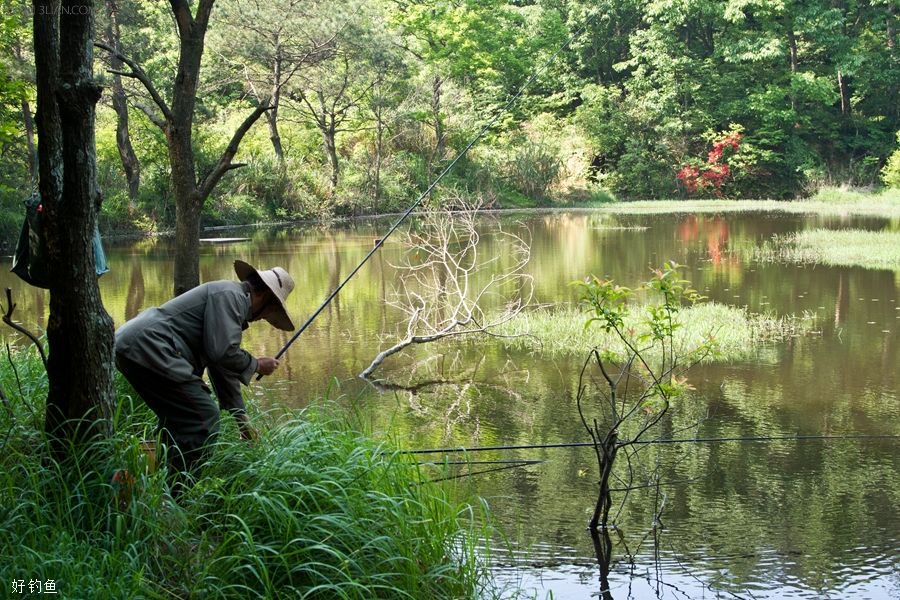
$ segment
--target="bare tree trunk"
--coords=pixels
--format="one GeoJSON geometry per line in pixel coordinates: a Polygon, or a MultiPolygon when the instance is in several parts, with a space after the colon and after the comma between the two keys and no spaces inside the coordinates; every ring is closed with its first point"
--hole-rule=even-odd
{"type": "Polygon", "coordinates": [[[850,95],[849,88],[847,84],[846,78],[842,71],[838,69],[837,78],[841,102],[841,114],[845,117],[850,115],[850,95]]]}
{"type": "Polygon", "coordinates": [[[441,112],[441,101],[443,80],[439,75],[435,75],[432,82],[432,95],[431,104],[435,143],[434,155],[429,166],[429,180],[431,177],[431,172],[433,169],[433,164],[442,160],[445,150],[445,137],[441,112]]]}
{"type": "Polygon", "coordinates": [[[896,7],[894,3],[888,3],[888,13],[886,21],[886,28],[887,48],[890,50],[894,50],[895,46],[895,42],[896,32],[894,20],[895,20],[895,13],[896,7]]]}
{"type": "Polygon", "coordinates": [[[282,60],[280,52],[277,48],[273,68],[273,85],[271,97],[271,102],[272,110],[267,113],[266,117],[269,127],[270,137],[276,157],[279,163],[283,163],[284,159],[283,148],[277,121],[279,105],[280,105],[282,70],[282,60]]]}
{"type": "Polygon", "coordinates": [[[598,498],[592,517],[589,523],[589,529],[595,532],[598,528],[607,529],[609,513],[612,504],[609,482],[618,448],[616,432],[612,432],[599,444],[600,474],[598,498]]]}
{"type": "Polygon", "coordinates": [[[92,243],[102,196],[96,182],[96,161],[94,133],[95,106],[102,91],[93,78],[92,32],[94,19],[92,5],[78,0],[35,0],[33,18],[38,111],[36,120],[39,143],[38,148],[41,199],[51,281],[50,294],[50,314],[47,331],[49,349],[48,372],[49,387],[45,428],[54,439],[57,454],[64,455],[68,446],[64,439],[84,439],[97,433],[108,434],[114,393],[112,360],[113,324],[100,299],[92,243]],[[60,23],[61,15],[65,15],[64,27],[60,23]]]}
{"type": "Polygon", "coordinates": [[[277,105],[275,105],[272,110],[266,116],[270,134],[270,139],[272,143],[275,155],[278,162],[284,162],[284,156],[283,147],[277,121],[277,105]]]}
{"type": "Polygon", "coordinates": [[[38,168],[37,153],[34,137],[34,124],[31,110],[29,102],[23,98],[22,103],[22,108],[23,120],[25,128],[26,144],[28,155],[29,172],[33,181],[38,179],[38,168]]]}
{"type": "MultiPolygon", "coordinates": [[[[798,67],[798,53],[796,37],[793,30],[793,22],[789,20],[788,25],[788,43],[789,49],[790,67],[792,75],[797,73],[798,67]]],[[[791,93],[791,109],[796,110],[796,100],[793,93],[791,93]]]]}
{"type": "MultiPolygon", "coordinates": [[[[37,181],[38,175],[38,168],[37,151],[34,136],[34,122],[30,104],[26,98],[22,98],[21,107],[23,119],[23,123],[25,128],[26,146],[28,154],[28,159],[29,173],[32,181],[37,181]]],[[[26,61],[23,57],[21,46],[17,39],[13,48],[16,58],[20,63],[26,61]]]]}
{"type": "Polygon", "coordinates": [[[319,121],[320,128],[323,138],[323,146],[331,171],[330,181],[332,194],[336,191],[339,181],[340,172],[339,161],[336,148],[336,132],[335,115],[328,110],[326,104],[323,94],[319,91],[318,98],[321,109],[321,117],[319,121]]]}
{"type": "MultiPolygon", "coordinates": [[[[378,212],[379,204],[381,197],[381,175],[384,153],[384,139],[386,127],[384,115],[385,111],[383,103],[378,99],[374,107],[373,112],[375,119],[376,130],[375,149],[372,197],[375,211],[378,212]]],[[[379,94],[381,82],[380,76],[374,92],[376,98],[379,98],[379,94]]]]}
{"type": "Polygon", "coordinates": [[[798,51],[796,37],[793,30],[793,23],[790,22],[788,32],[789,56],[791,73],[794,74],[798,71],[798,51]]]}
{"type": "MultiPolygon", "coordinates": [[[[111,95],[112,106],[117,116],[116,141],[119,154],[128,183],[129,211],[134,211],[140,188],[140,165],[130,140],[128,107],[121,76],[118,72],[122,70],[123,64],[116,54],[111,54],[108,59],[110,67],[115,72],[112,76],[111,95]]],[[[118,20],[118,8],[115,0],[106,0],[106,10],[108,19],[106,35],[107,43],[118,52],[120,51],[120,32],[118,20]]]]}

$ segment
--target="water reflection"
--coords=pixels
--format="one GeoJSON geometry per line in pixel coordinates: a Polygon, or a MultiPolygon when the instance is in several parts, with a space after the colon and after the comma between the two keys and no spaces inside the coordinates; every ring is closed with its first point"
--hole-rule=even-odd
{"type": "MultiPolygon", "coordinates": [[[[665,508],[660,539],[651,538],[657,500],[650,492],[634,492],[627,498],[610,545],[601,539],[601,558],[611,556],[606,573],[585,527],[596,497],[596,463],[589,451],[544,449],[495,453],[478,458],[543,460],[547,462],[455,481],[454,485],[483,494],[518,552],[508,557],[502,540],[493,551],[508,567],[497,570],[497,580],[526,584],[539,597],[657,598],[737,597],[742,598],[900,597],[900,476],[900,454],[896,440],[836,441],[822,442],[722,443],[646,449],[646,462],[659,465],[665,508]]],[[[892,227],[886,220],[763,214],[697,215],[614,215],[595,213],[549,213],[499,218],[524,221],[531,231],[536,300],[547,303],[574,301],[577,292],[568,283],[591,273],[631,286],[648,277],[648,268],[671,258],[685,265],[694,287],[714,300],[773,315],[815,313],[819,333],[760,350],[757,361],[702,367],[691,376],[697,391],[672,413],[669,432],[692,426],[703,437],[815,434],[900,434],[900,272],[746,261],[746,250],[778,235],[815,227],[892,227]]],[[[255,403],[301,406],[326,393],[354,407],[375,432],[390,432],[409,447],[540,444],[584,440],[575,405],[580,358],[556,359],[505,350],[501,344],[451,343],[414,349],[385,367],[395,388],[380,392],[354,378],[405,321],[387,305],[402,249],[389,241],[285,355],[278,373],[250,387],[255,403]]],[[[202,280],[234,279],[231,264],[238,257],[260,267],[283,266],[294,276],[298,288],[287,301],[290,312],[301,323],[371,248],[389,223],[369,220],[328,229],[286,228],[240,232],[250,242],[202,246],[202,280]]],[[[118,326],[145,308],[170,299],[173,273],[171,241],[162,239],[107,246],[111,271],[100,279],[104,303],[118,326]]],[[[47,292],[26,286],[4,271],[0,285],[13,288],[17,317],[31,329],[46,328],[47,292]]],[[[272,355],[287,342],[290,334],[252,325],[244,337],[250,352],[272,355]]],[[[499,254],[499,245],[484,235],[482,255],[499,254]]]]}

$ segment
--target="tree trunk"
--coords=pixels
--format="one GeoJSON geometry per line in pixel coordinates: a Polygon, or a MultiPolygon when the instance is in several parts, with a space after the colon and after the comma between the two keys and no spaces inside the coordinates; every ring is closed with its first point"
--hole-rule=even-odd
{"type": "MultiPolygon", "coordinates": [[[[788,39],[790,66],[790,68],[792,75],[796,74],[798,70],[798,53],[796,37],[793,30],[793,22],[789,20],[787,33],[788,39]]],[[[796,100],[792,91],[791,94],[791,109],[796,111],[796,100]]]]}
{"type": "MultiPolygon", "coordinates": [[[[129,211],[134,211],[140,188],[140,165],[130,140],[128,110],[125,92],[120,74],[115,73],[112,78],[111,91],[112,106],[117,115],[116,141],[118,150],[128,184],[129,206],[129,211]]],[[[118,19],[118,10],[115,0],[106,0],[106,9],[108,20],[106,35],[108,44],[118,52],[120,51],[120,33],[118,19]]],[[[109,56],[109,63],[112,70],[121,71],[123,67],[122,61],[113,54],[109,56]]]]}
{"type": "Polygon", "coordinates": [[[282,143],[280,133],[278,129],[277,118],[277,112],[278,108],[276,104],[273,109],[267,113],[266,117],[269,129],[270,137],[276,158],[279,163],[284,162],[284,156],[282,143]]]}
{"type": "MultiPolygon", "coordinates": [[[[375,148],[373,182],[372,196],[374,208],[376,213],[378,213],[381,196],[381,175],[384,152],[384,139],[386,127],[384,115],[385,110],[381,101],[377,100],[373,109],[373,114],[375,118],[376,135],[375,138],[375,148]]],[[[379,79],[379,86],[376,90],[375,97],[380,98],[380,77],[379,79]]]]}
{"type": "Polygon", "coordinates": [[[273,67],[273,85],[270,105],[273,108],[266,114],[270,135],[270,139],[272,143],[276,158],[279,163],[283,163],[284,159],[282,142],[278,127],[277,119],[280,102],[282,71],[282,58],[280,55],[280,50],[276,48],[276,54],[273,67]]]}
{"type": "MultiPolygon", "coordinates": [[[[445,146],[443,123],[441,112],[441,103],[442,87],[443,81],[441,77],[436,75],[433,79],[432,84],[432,97],[431,104],[435,142],[434,157],[433,155],[432,163],[440,162],[443,158],[445,146]]],[[[433,169],[429,164],[429,171],[433,169]]],[[[429,172],[429,179],[431,175],[429,172]]]]}
{"type": "Polygon", "coordinates": [[[895,23],[895,12],[896,8],[894,3],[888,3],[888,12],[886,22],[886,38],[887,48],[892,51],[895,49],[895,38],[896,34],[895,23]]]}
{"type": "Polygon", "coordinates": [[[45,427],[52,438],[57,455],[64,455],[69,447],[65,440],[82,440],[97,434],[108,434],[114,394],[112,361],[113,323],[103,307],[97,282],[92,242],[102,197],[96,182],[96,157],[94,141],[95,106],[102,92],[92,74],[93,5],[76,0],[35,0],[33,18],[37,91],[37,112],[38,154],[43,221],[51,279],[50,296],[50,314],[47,331],[49,349],[48,372],[49,389],[45,427]]]}
{"type": "Polygon", "coordinates": [[[170,164],[176,208],[176,232],[173,292],[176,296],[199,285],[200,214],[204,200],[199,191],[192,140],[192,130],[197,88],[206,32],[206,23],[194,21],[186,5],[174,13],[179,24],[180,42],[179,62],[173,89],[172,117],[167,126],[167,137],[170,164]]]}
{"type": "MultiPolygon", "coordinates": [[[[21,105],[28,157],[29,174],[33,182],[36,182],[38,178],[38,168],[37,151],[34,138],[34,122],[30,104],[27,99],[23,98],[21,105]]],[[[24,60],[20,43],[17,39],[13,48],[16,59],[21,63],[26,61],[24,60]]]]}
{"type": "Polygon", "coordinates": [[[36,147],[34,139],[34,124],[29,101],[22,99],[22,111],[25,130],[26,142],[26,146],[28,154],[28,163],[30,175],[33,181],[37,181],[38,177],[38,164],[36,151],[36,147]]]}
{"type": "Polygon", "coordinates": [[[601,442],[599,450],[602,458],[600,468],[601,474],[598,482],[599,490],[594,512],[589,523],[589,529],[594,532],[599,528],[607,529],[609,512],[612,505],[609,484],[612,469],[618,449],[616,432],[612,432],[601,442]]]}
{"type": "Polygon", "coordinates": [[[171,124],[168,129],[170,166],[176,209],[175,259],[173,292],[176,296],[199,285],[199,259],[200,215],[204,199],[200,195],[197,184],[193,150],[191,146],[191,124],[178,127],[171,124]]]}
{"type": "Polygon", "coordinates": [[[336,132],[335,115],[328,111],[323,94],[318,92],[318,99],[321,110],[319,121],[319,125],[323,138],[323,145],[325,153],[331,169],[331,190],[332,194],[336,191],[339,181],[339,174],[340,170],[336,146],[336,132]]]}
{"type": "Polygon", "coordinates": [[[850,93],[846,78],[842,71],[838,69],[837,78],[841,102],[841,114],[845,117],[850,115],[850,93]]]}

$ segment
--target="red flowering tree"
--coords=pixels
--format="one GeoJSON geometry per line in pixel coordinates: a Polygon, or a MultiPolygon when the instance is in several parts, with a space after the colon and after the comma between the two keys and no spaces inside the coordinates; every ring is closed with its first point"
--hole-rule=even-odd
{"type": "Polygon", "coordinates": [[[739,151],[743,134],[738,130],[732,130],[713,139],[713,149],[709,151],[705,162],[699,161],[693,161],[686,164],[677,172],[676,177],[688,195],[707,195],[711,194],[719,198],[723,197],[722,187],[728,179],[732,172],[729,162],[739,151]]]}

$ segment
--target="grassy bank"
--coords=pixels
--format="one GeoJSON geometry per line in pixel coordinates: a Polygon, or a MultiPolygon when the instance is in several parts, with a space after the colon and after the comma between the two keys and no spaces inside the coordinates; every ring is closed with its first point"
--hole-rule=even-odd
{"type": "Polygon", "coordinates": [[[778,236],[758,247],[753,249],[751,259],[764,262],[788,262],[874,269],[900,270],[900,231],[869,231],[854,229],[841,230],[818,229],[797,232],[783,236],[778,236]]]}
{"type": "MultiPolygon", "coordinates": [[[[706,360],[727,362],[752,358],[761,347],[806,333],[812,328],[812,317],[776,317],[749,313],[746,309],[715,303],[703,303],[682,309],[678,316],[681,326],[675,332],[675,343],[685,352],[698,348],[712,335],[715,351],[706,360]]],[[[595,346],[625,356],[625,347],[613,334],[604,332],[599,326],[584,328],[588,315],[581,309],[569,306],[556,309],[544,309],[524,314],[505,324],[498,333],[511,337],[502,338],[505,344],[518,349],[539,352],[548,356],[585,355],[595,346]]],[[[632,306],[624,322],[625,329],[633,327],[639,331],[647,314],[638,306],[632,306]]]]}
{"type": "Polygon", "coordinates": [[[53,580],[61,598],[473,598],[485,583],[473,547],[479,533],[469,507],[451,502],[443,490],[425,482],[416,465],[387,447],[377,445],[339,420],[307,412],[262,423],[260,441],[253,446],[238,441],[231,419],[223,419],[223,431],[201,481],[176,504],[166,495],[163,470],[146,474],[138,442],[152,426],[153,418],[140,401],[133,402],[120,381],[120,406],[115,437],[94,442],[77,451],[73,459],[61,465],[47,458],[40,431],[46,382],[37,359],[15,355],[19,384],[7,361],[0,366],[0,382],[12,401],[0,408],[0,577],[8,587],[13,580],[24,580],[26,593],[31,580],[53,580]],[[137,476],[133,494],[124,510],[117,505],[117,489],[110,481],[115,470],[127,465],[137,476]]]}

